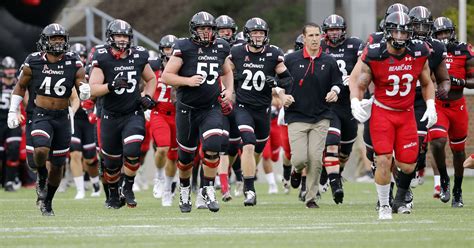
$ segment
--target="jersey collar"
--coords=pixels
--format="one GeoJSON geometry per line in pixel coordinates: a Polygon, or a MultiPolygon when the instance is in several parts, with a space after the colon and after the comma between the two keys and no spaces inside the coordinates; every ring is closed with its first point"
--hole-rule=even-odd
{"type": "MultiPolygon", "coordinates": [[[[311,58],[311,57],[307,51],[306,47],[304,47],[303,50],[303,56],[305,59],[310,58],[311,58]]],[[[315,58],[319,58],[321,56],[322,52],[322,48],[320,45],[319,49],[318,53],[317,53],[315,58]]]]}

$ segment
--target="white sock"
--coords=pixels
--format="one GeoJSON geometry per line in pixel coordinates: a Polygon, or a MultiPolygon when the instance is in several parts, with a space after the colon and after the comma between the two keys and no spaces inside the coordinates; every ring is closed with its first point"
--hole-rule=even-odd
{"type": "Polygon", "coordinates": [[[164,174],[164,168],[157,168],[156,177],[156,178],[161,180],[164,179],[165,175],[164,174]]]}
{"type": "Polygon", "coordinates": [[[97,177],[90,177],[90,180],[92,184],[100,183],[99,182],[99,176],[95,176],[97,177]]]}
{"type": "Polygon", "coordinates": [[[435,188],[436,186],[440,185],[440,175],[434,175],[434,184],[435,188]]]}
{"type": "Polygon", "coordinates": [[[173,183],[174,177],[165,176],[164,192],[165,191],[171,191],[172,181],[173,183]]]}
{"type": "Polygon", "coordinates": [[[74,181],[76,186],[76,188],[78,192],[81,191],[85,191],[84,184],[84,177],[82,176],[78,176],[80,177],[74,177],[74,181]]]}
{"type": "Polygon", "coordinates": [[[274,185],[276,184],[275,177],[273,172],[267,174],[265,174],[267,181],[269,185],[274,185]]]}
{"type": "Polygon", "coordinates": [[[380,206],[389,205],[389,200],[390,184],[384,185],[380,185],[376,183],[375,182],[377,192],[380,205],[380,206]]]}

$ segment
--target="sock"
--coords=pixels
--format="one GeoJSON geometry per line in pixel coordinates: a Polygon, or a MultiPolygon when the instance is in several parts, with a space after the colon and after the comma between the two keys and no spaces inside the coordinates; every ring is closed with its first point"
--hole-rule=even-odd
{"type": "Polygon", "coordinates": [[[448,175],[446,167],[441,167],[443,168],[438,167],[438,168],[440,175],[441,181],[448,181],[449,179],[449,175],[448,175]]]}
{"type": "Polygon", "coordinates": [[[157,168],[156,175],[156,179],[160,179],[160,180],[164,179],[165,175],[164,174],[164,168],[157,168]]]}
{"type": "Polygon", "coordinates": [[[326,184],[326,183],[328,179],[327,172],[323,166],[323,168],[321,172],[320,179],[319,183],[322,185],[326,184]]]}
{"type": "Polygon", "coordinates": [[[58,187],[59,186],[54,186],[48,183],[47,186],[47,194],[45,200],[46,201],[52,201],[52,198],[53,200],[55,194],[58,187]]]}
{"type": "Polygon", "coordinates": [[[273,172],[270,172],[272,173],[265,174],[267,181],[269,185],[276,185],[276,182],[275,177],[273,172]]]}
{"type": "Polygon", "coordinates": [[[241,181],[243,180],[241,168],[241,163],[240,156],[237,156],[235,161],[233,165],[232,164],[232,168],[235,174],[236,180],[237,181],[241,181]]]}
{"type": "Polygon", "coordinates": [[[223,174],[219,174],[219,176],[221,184],[221,193],[224,194],[228,192],[229,191],[228,178],[228,174],[221,173],[223,174]]]}
{"type": "Polygon", "coordinates": [[[164,192],[165,191],[170,191],[171,193],[171,189],[174,177],[165,176],[164,192]]]}
{"type": "Polygon", "coordinates": [[[132,190],[133,184],[134,184],[134,180],[135,176],[132,176],[124,175],[124,189],[131,190],[132,190]]]}
{"type": "Polygon", "coordinates": [[[214,186],[215,182],[215,177],[209,177],[211,178],[204,176],[202,177],[203,181],[202,179],[202,185],[201,185],[202,187],[209,186],[214,186]]]}
{"type": "Polygon", "coordinates": [[[291,164],[289,165],[283,165],[283,178],[288,181],[290,180],[291,172],[291,168],[292,168],[291,164]]]}
{"type": "Polygon", "coordinates": [[[463,176],[455,176],[454,179],[453,193],[457,191],[461,191],[462,187],[463,176]]]}
{"type": "Polygon", "coordinates": [[[438,175],[434,175],[434,184],[435,188],[436,186],[440,185],[440,176],[438,175]]]}
{"type": "Polygon", "coordinates": [[[381,206],[389,205],[389,196],[390,186],[389,184],[385,185],[380,185],[376,183],[375,182],[378,197],[380,205],[381,206]]]}
{"type": "Polygon", "coordinates": [[[302,176],[301,183],[301,189],[302,191],[306,191],[306,176],[302,176]]]}
{"type": "Polygon", "coordinates": [[[190,185],[190,178],[180,178],[180,186],[183,187],[189,187],[190,185]]]}
{"type": "Polygon", "coordinates": [[[103,187],[106,199],[106,202],[109,198],[109,184],[105,182],[102,182],[103,187]]]}
{"type": "Polygon", "coordinates": [[[119,194],[118,191],[119,191],[118,187],[119,183],[117,182],[113,183],[109,183],[108,185],[109,193],[109,198],[114,198],[118,199],[119,198],[119,194]]]}
{"type": "Polygon", "coordinates": [[[95,176],[97,177],[91,177],[90,180],[92,184],[98,184],[99,182],[99,176],[95,176]]]}
{"type": "Polygon", "coordinates": [[[255,178],[253,177],[244,177],[244,192],[250,190],[254,192],[255,192],[254,181],[255,183],[255,178]]]}
{"type": "Polygon", "coordinates": [[[44,167],[38,167],[37,172],[38,172],[38,176],[40,181],[42,180],[46,180],[46,179],[48,176],[48,171],[46,167],[47,166],[42,166],[44,167]]]}
{"type": "Polygon", "coordinates": [[[398,182],[398,188],[401,188],[407,190],[410,186],[411,180],[414,178],[415,172],[413,172],[409,174],[405,174],[404,172],[400,171],[397,172],[398,182]]]}
{"type": "Polygon", "coordinates": [[[75,187],[76,185],[77,192],[83,192],[85,191],[84,184],[84,177],[82,176],[77,176],[79,177],[74,177],[75,187]]]}

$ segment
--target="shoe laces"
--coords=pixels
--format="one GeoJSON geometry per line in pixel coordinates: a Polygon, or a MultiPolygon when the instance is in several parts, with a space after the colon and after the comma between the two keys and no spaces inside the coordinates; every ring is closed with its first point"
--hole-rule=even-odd
{"type": "Polygon", "coordinates": [[[181,187],[180,192],[180,201],[184,204],[191,203],[189,202],[190,198],[190,188],[189,186],[187,187],[181,187]]]}
{"type": "Polygon", "coordinates": [[[216,201],[215,192],[215,188],[212,186],[206,186],[205,189],[205,197],[208,201],[212,202],[216,201]]]}
{"type": "Polygon", "coordinates": [[[246,198],[246,199],[250,199],[254,197],[255,195],[256,194],[252,191],[250,190],[245,192],[246,198]]]}

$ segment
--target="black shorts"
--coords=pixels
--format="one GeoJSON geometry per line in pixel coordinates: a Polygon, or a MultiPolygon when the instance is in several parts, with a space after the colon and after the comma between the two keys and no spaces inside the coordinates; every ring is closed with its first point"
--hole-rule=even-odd
{"type": "Polygon", "coordinates": [[[32,119],[31,134],[34,147],[46,147],[50,148],[50,156],[65,156],[68,154],[71,141],[71,124],[69,114],[67,109],[63,110],[49,110],[38,107],[36,107],[33,113],[32,119]]]}
{"type": "Polygon", "coordinates": [[[352,146],[356,139],[357,133],[358,123],[352,115],[350,109],[346,109],[334,108],[332,111],[332,119],[330,122],[330,126],[328,130],[328,134],[326,140],[326,146],[339,145],[341,146],[340,151],[342,154],[349,155],[352,150],[352,146]]]}
{"type": "Polygon", "coordinates": [[[3,154],[6,153],[7,157],[5,158],[10,159],[15,161],[19,159],[20,148],[20,144],[22,139],[22,132],[21,127],[19,127],[12,129],[8,128],[7,124],[7,120],[1,120],[4,124],[0,129],[0,159],[4,159],[3,154]]]}
{"type": "Polygon", "coordinates": [[[243,145],[251,144],[255,145],[255,152],[260,153],[262,152],[269,137],[270,132],[270,128],[271,114],[270,107],[266,108],[258,109],[253,109],[250,107],[243,104],[237,103],[234,109],[236,121],[239,130],[241,135],[243,145]]]}
{"type": "Polygon", "coordinates": [[[235,118],[235,113],[233,110],[229,115],[225,116],[223,116],[223,135],[222,148],[221,152],[222,152],[227,155],[235,156],[238,152],[238,150],[240,146],[241,141],[240,132],[237,125],[235,118]]]}
{"type": "Polygon", "coordinates": [[[220,152],[221,148],[223,129],[223,117],[220,105],[216,104],[211,105],[209,108],[199,109],[178,102],[176,106],[176,124],[178,147],[179,147],[178,154],[179,160],[186,165],[193,161],[195,153],[197,149],[199,141],[201,140],[202,147],[202,151],[220,152]]]}
{"type": "Polygon", "coordinates": [[[91,159],[95,157],[96,153],[95,130],[95,125],[91,124],[88,120],[84,119],[74,119],[74,132],[71,139],[71,152],[76,151],[82,152],[84,159],[91,159]]]}
{"type": "Polygon", "coordinates": [[[115,113],[109,112],[102,108],[100,127],[101,133],[100,131],[101,149],[106,158],[108,157],[114,159],[121,158],[122,156],[127,157],[139,157],[141,154],[140,148],[145,136],[145,119],[142,111],[137,111],[127,114],[115,113]]]}

